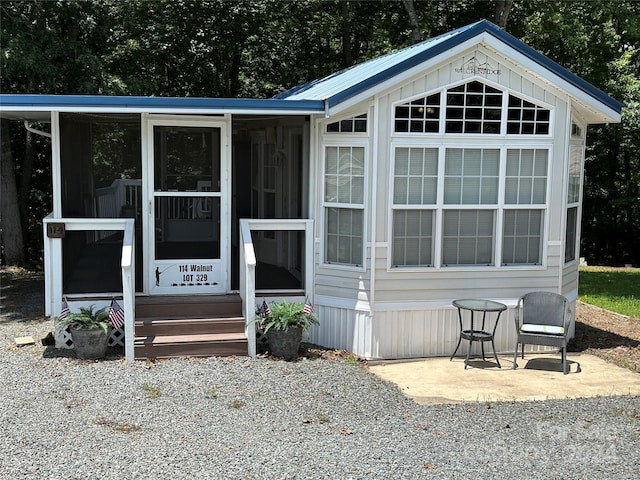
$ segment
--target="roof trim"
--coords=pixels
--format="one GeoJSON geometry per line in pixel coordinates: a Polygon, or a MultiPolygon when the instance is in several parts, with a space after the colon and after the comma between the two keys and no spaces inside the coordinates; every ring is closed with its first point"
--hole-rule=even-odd
{"type": "Polygon", "coordinates": [[[0,111],[104,111],[117,112],[128,111],[162,113],[251,113],[269,112],[301,114],[323,113],[325,107],[324,102],[316,100],[217,98],[183,97],[152,97],[130,96],[82,95],[50,95],[28,94],[0,94],[0,111]]]}

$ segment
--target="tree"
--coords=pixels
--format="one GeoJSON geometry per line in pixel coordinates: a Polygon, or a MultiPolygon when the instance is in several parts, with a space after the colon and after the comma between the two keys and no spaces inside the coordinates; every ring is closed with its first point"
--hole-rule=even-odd
{"type": "Polygon", "coordinates": [[[9,128],[9,123],[8,119],[2,119],[0,136],[1,140],[0,171],[0,231],[3,250],[4,264],[11,265],[21,265],[24,261],[24,246],[18,206],[18,196],[14,173],[15,169],[11,147],[9,128]]]}

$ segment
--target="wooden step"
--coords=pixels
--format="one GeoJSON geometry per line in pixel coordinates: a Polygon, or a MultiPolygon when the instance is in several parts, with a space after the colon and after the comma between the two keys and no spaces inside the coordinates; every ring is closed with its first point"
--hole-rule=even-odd
{"type": "Polygon", "coordinates": [[[134,344],[135,359],[152,359],[182,357],[197,357],[220,356],[241,355],[246,356],[248,351],[248,343],[244,334],[223,333],[219,334],[189,335],[173,335],[136,338],[134,344]]]}
{"type": "Polygon", "coordinates": [[[135,324],[135,331],[136,337],[150,336],[155,335],[174,335],[177,333],[183,335],[192,334],[190,335],[221,333],[244,333],[245,327],[245,322],[243,317],[218,317],[214,318],[178,318],[174,319],[156,318],[137,318],[135,324]]]}
{"type": "Polygon", "coordinates": [[[172,295],[170,296],[162,296],[136,297],[136,318],[182,318],[189,317],[193,318],[202,317],[217,317],[242,316],[242,302],[239,295],[197,295],[193,296],[179,295],[172,295]]]}
{"type": "Polygon", "coordinates": [[[136,302],[136,311],[134,353],[135,359],[192,356],[210,356],[248,355],[248,343],[245,333],[245,320],[242,316],[242,303],[238,295],[211,295],[197,296],[173,295],[167,296],[137,297],[136,302]]]}

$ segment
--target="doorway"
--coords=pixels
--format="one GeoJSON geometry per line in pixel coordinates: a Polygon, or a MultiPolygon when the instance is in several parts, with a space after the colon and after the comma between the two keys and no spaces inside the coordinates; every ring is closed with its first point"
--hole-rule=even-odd
{"type": "Polygon", "coordinates": [[[205,294],[226,293],[228,289],[228,266],[229,262],[228,227],[230,222],[229,209],[229,193],[228,164],[229,160],[226,122],[221,120],[170,118],[148,120],[147,128],[147,184],[148,212],[146,226],[147,236],[148,280],[149,294],[205,294]]]}

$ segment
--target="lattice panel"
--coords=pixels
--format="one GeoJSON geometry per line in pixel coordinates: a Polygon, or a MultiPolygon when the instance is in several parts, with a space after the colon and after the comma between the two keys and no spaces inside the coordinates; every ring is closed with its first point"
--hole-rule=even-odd
{"type": "Polygon", "coordinates": [[[259,353],[263,353],[268,350],[268,341],[265,334],[263,329],[256,326],[256,351],[259,353]]]}
{"type": "MultiPolygon", "coordinates": [[[[55,324],[54,329],[55,347],[63,349],[73,349],[73,342],[71,334],[68,327],[62,328],[59,325],[55,324]]],[[[125,336],[124,333],[124,326],[119,328],[113,328],[107,342],[108,347],[120,346],[124,347],[125,336]]]]}

